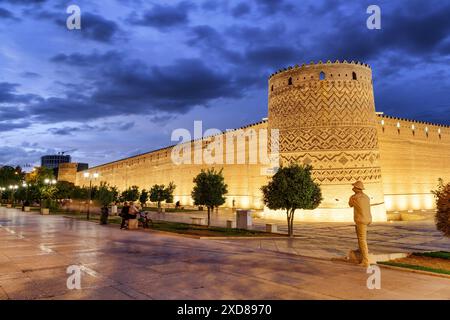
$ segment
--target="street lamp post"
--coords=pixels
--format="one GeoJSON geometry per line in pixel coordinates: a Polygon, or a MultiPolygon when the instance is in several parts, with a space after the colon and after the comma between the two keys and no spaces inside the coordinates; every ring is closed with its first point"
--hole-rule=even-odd
{"type": "Polygon", "coordinates": [[[11,190],[12,202],[12,206],[14,209],[15,205],[15,193],[18,188],[18,186],[16,185],[10,185],[9,188],[11,190]]]}
{"type": "Polygon", "coordinates": [[[84,178],[89,179],[89,184],[88,201],[87,216],[87,220],[91,219],[90,218],[90,205],[91,201],[92,185],[92,181],[93,179],[97,179],[99,176],[99,174],[97,173],[93,173],[85,172],[84,174],[84,178]]]}
{"type": "MultiPolygon", "coordinates": [[[[50,179],[46,178],[44,181],[44,185],[48,186],[52,185],[56,185],[57,181],[54,179],[50,179]]],[[[42,210],[42,199],[40,202],[41,208],[42,210]]]]}
{"type": "Polygon", "coordinates": [[[4,187],[0,187],[0,192],[1,190],[0,195],[1,193],[1,199],[0,200],[3,200],[3,194],[6,190],[6,188],[4,187]]]}
{"type": "Polygon", "coordinates": [[[22,187],[26,188],[25,201],[29,201],[29,186],[25,181],[22,183],[22,187]]]}

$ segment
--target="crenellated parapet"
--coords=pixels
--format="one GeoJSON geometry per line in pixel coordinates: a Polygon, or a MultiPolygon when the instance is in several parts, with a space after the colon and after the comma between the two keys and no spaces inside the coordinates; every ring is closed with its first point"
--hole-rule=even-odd
{"type": "Polygon", "coordinates": [[[315,63],[299,65],[282,69],[273,74],[269,78],[269,95],[274,94],[280,91],[285,90],[291,86],[309,86],[317,84],[317,81],[323,81],[323,83],[330,85],[339,85],[362,86],[366,87],[372,85],[372,70],[368,65],[358,62],[337,61],[333,63],[329,61],[326,63],[315,63]]]}

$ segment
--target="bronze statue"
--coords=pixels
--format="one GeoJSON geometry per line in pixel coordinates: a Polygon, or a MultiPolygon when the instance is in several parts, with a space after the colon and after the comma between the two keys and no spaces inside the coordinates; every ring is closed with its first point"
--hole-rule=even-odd
{"type": "Polygon", "coordinates": [[[367,236],[367,227],[371,224],[372,220],[370,209],[370,198],[363,192],[364,186],[361,181],[358,181],[353,184],[353,190],[355,194],[350,197],[349,202],[349,206],[354,208],[354,221],[356,225],[356,232],[358,240],[359,250],[362,258],[360,262],[360,266],[368,267],[369,265],[368,253],[367,236]]]}

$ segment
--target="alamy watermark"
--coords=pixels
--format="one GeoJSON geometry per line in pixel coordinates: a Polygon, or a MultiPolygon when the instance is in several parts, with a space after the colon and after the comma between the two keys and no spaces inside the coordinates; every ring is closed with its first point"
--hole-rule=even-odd
{"type": "Polygon", "coordinates": [[[77,5],[71,5],[67,7],[66,12],[66,13],[70,15],[67,17],[66,24],[68,30],[80,30],[81,28],[81,10],[79,6],[77,5]]]}
{"type": "Polygon", "coordinates": [[[188,129],[180,128],[173,131],[170,140],[178,142],[173,148],[171,154],[171,158],[174,164],[178,165],[185,164],[206,164],[210,165],[217,164],[253,164],[270,165],[276,167],[279,165],[279,129],[261,129],[250,128],[222,131],[218,129],[208,129],[203,132],[203,128],[202,121],[194,121],[194,130],[192,135],[188,129]]]}
{"type": "Polygon", "coordinates": [[[366,285],[369,290],[377,289],[381,289],[381,269],[376,265],[372,265],[367,268],[367,274],[370,274],[366,282],[366,285]]]}
{"type": "Polygon", "coordinates": [[[93,270],[86,266],[82,265],[71,265],[67,267],[66,272],[69,275],[66,281],[66,285],[69,290],[81,290],[81,286],[82,276],[84,273],[92,277],[97,278],[101,277],[100,273],[99,275],[95,270],[93,270]]]}
{"type": "Polygon", "coordinates": [[[370,15],[366,21],[366,25],[369,30],[380,30],[381,28],[381,8],[377,5],[371,5],[367,8],[366,13],[370,15]]]}
{"type": "Polygon", "coordinates": [[[69,290],[81,290],[81,286],[82,266],[76,265],[72,265],[67,268],[66,273],[71,275],[67,278],[66,285],[69,290]]]}

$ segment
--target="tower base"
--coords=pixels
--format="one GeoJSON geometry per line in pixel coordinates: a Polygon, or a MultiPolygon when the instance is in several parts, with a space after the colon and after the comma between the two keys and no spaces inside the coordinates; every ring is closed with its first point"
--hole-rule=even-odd
{"type": "MultiPolygon", "coordinates": [[[[353,208],[320,208],[313,210],[295,210],[294,222],[349,222],[354,223],[353,212],[353,208]]],[[[371,206],[372,222],[387,222],[387,215],[384,203],[371,206]]],[[[260,216],[263,218],[281,220],[286,220],[286,210],[270,210],[266,206],[260,216]]]]}

